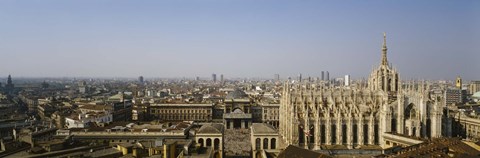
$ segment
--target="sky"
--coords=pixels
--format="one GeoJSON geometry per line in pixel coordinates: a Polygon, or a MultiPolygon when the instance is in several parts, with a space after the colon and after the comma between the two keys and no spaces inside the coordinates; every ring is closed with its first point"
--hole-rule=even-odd
{"type": "Polygon", "coordinates": [[[388,60],[398,70],[402,79],[418,79],[451,80],[459,76],[466,80],[480,80],[480,1],[469,0],[461,1],[426,0],[422,1],[367,0],[363,1],[350,0],[334,1],[302,0],[298,1],[268,0],[146,0],[87,0],[83,1],[57,0],[0,0],[0,76],[11,74],[15,77],[136,77],[141,75],[147,78],[180,77],[210,77],[212,73],[223,74],[226,78],[243,77],[273,78],[274,74],[280,74],[281,78],[294,77],[299,75],[316,77],[321,75],[321,71],[329,71],[331,77],[340,77],[348,74],[354,79],[367,78],[373,68],[380,63],[383,32],[387,32],[388,60]]]}

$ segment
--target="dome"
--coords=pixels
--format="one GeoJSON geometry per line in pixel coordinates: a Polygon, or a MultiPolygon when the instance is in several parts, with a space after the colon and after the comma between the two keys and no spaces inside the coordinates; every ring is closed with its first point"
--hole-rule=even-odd
{"type": "Polygon", "coordinates": [[[248,95],[243,91],[239,89],[237,89],[234,91],[229,93],[225,98],[226,99],[235,99],[248,98],[248,95]]]}
{"type": "Polygon", "coordinates": [[[476,92],[472,95],[472,98],[476,98],[480,99],[480,91],[476,92]]]}

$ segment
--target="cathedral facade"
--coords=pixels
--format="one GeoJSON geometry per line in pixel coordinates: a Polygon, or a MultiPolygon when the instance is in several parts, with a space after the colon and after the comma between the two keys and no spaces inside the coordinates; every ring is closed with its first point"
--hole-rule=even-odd
{"type": "Polygon", "coordinates": [[[388,62],[387,57],[386,37],[384,33],[384,41],[382,49],[382,58],[380,66],[371,73],[368,82],[368,87],[361,86],[353,87],[335,87],[306,83],[285,83],[280,107],[280,121],[279,132],[282,139],[287,145],[297,145],[310,149],[317,150],[324,145],[343,145],[350,149],[359,148],[366,145],[373,145],[385,147],[383,134],[387,133],[411,137],[426,138],[449,136],[448,125],[445,124],[446,116],[445,112],[446,107],[443,103],[442,98],[430,98],[428,85],[422,83],[410,84],[401,84],[398,73],[388,62]]]}

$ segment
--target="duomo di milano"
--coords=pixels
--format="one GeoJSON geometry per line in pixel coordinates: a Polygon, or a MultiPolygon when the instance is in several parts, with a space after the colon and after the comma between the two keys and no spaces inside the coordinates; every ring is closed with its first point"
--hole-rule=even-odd
{"type": "Polygon", "coordinates": [[[388,141],[384,140],[386,135],[401,136],[400,138],[433,138],[445,136],[451,136],[451,122],[447,118],[446,106],[443,97],[429,98],[429,85],[422,84],[402,84],[398,72],[388,62],[387,55],[386,37],[384,33],[381,64],[371,74],[368,80],[368,86],[348,87],[336,87],[304,83],[285,83],[280,108],[280,120],[279,133],[286,145],[296,145],[310,149],[317,150],[324,145],[343,145],[350,149],[356,149],[366,145],[373,145],[385,148],[389,146],[388,141]]]}

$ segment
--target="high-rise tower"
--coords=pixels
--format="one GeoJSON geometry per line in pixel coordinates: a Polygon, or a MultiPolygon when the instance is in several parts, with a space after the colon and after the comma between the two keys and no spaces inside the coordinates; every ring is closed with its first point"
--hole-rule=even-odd
{"type": "Polygon", "coordinates": [[[216,76],[216,74],[212,74],[212,81],[215,83],[217,81],[216,76]]]}
{"type": "Polygon", "coordinates": [[[330,78],[329,73],[329,71],[326,71],[326,73],[325,80],[329,81],[330,80],[329,76],[330,78]]]}

